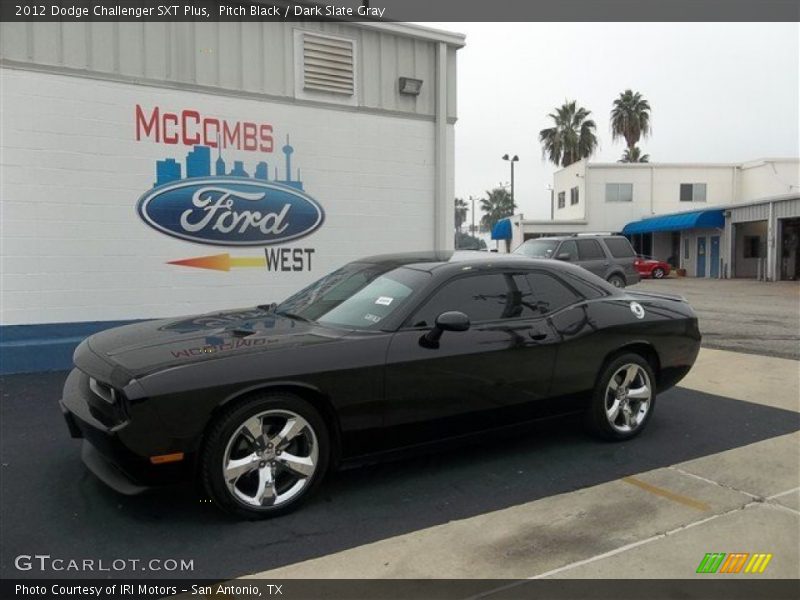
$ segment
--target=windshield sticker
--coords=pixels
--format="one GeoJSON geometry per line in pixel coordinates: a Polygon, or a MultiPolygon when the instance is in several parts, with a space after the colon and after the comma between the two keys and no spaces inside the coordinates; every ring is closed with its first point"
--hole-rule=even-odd
{"type": "Polygon", "coordinates": [[[367,313],[363,318],[374,323],[378,323],[381,319],[381,317],[374,315],[370,313],[367,313]]]}
{"type": "Polygon", "coordinates": [[[382,296],[376,299],[375,304],[381,305],[388,306],[393,302],[394,298],[390,297],[382,296]]]}

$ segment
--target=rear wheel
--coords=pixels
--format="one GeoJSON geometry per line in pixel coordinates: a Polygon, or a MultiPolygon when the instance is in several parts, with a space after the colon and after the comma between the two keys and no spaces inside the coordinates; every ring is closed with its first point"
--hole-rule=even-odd
{"type": "Polygon", "coordinates": [[[658,267],[653,269],[652,273],[652,277],[655,279],[660,279],[664,278],[665,274],[665,272],[663,268],[658,267]]]}
{"type": "Polygon", "coordinates": [[[283,514],[293,509],[316,489],[327,468],[329,453],[329,437],[324,423],[318,412],[305,400],[290,394],[270,394],[253,398],[228,410],[219,417],[210,430],[202,454],[201,472],[205,489],[216,504],[227,511],[246,518],[255,519],[283,514]]]}
{"type": "Polygon", "coordinates": [[[625,440],[636,436],[644,429],[654,410],[656,397],[655,378],[652,368],[644,358],[637,354],[630,353],[619,356],[606,365],[599,377],[593,394],[592,403],[587,415],[588,425],[594,433],[606,439],[615,440],[625,440]]]}
{"type": "Polygon", "coordinates": [[[624,278],[618,274],[614,274],[608,278],[608,282],[618,288],[624,288],[626,284],[624,278]]]}

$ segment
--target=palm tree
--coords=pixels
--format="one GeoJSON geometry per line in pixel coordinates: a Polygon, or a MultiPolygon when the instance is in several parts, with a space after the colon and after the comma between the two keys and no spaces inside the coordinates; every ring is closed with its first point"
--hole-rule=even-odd
{"type": "Polygon", "coordinates": [[[489,231],[498,220],[512,216],[517,207],[513,201],[509,191],[502,187],[498,187],[486,192],[488,197],[480,199],[480,207],[483,214],[480,223],[482,231],[489,231]]]}
{"type": "MultiPolygon", "coordinates": [[[[651,108],[647,100],[643,98],[641,94],[628,89],[621,93],[618,98],[614,100],[611,115],[611,121],[612,139],[624,138],[628,148],[628,153],[632,155],[635,147],[641,138],[647,138],[651,132],[650,117],[651,108]]],[[[624,161],[628,162],[646,162],[644,161],[624,161]]]]}
{"type": "Polygon", "coordinates": [[[457,198],[455,200],[455,229],[457,232],[461,230],[461,227],[466,220],[467,213],[468,207],[467,203],[463,199],[457,198]]]}
{"type": "Polygon", "coordinates": [[[543,157],[547,158],[557,166],[565,167],[584,158],[591,156],[598,146],[598,141],[595,134],[596,126],[595,122],[588,118],[592,112],[584,108],[577,106],[577,101],[567,101],[547,116],[554,121],[554,126],[540,131],[539,140],[543,149],[543,157]]]}
{"type": "Polygon", "coordinates": [[[641,150],[637,145],[632,148],[626,148],[621,159],[617,162],[624,163],[649,163],[649,154],[641,154],[641,150]]]}

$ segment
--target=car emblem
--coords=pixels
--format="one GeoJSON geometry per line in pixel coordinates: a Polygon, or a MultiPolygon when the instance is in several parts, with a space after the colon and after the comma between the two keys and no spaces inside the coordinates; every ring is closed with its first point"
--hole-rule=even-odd
{"type": "Polygon", "coordinates": [[[638,319],[643,319],[645,315],[645,311],[643,307],[639,303],[634,301],[630,303],[630,308],[632,312],[636,317],[638,319]]]}

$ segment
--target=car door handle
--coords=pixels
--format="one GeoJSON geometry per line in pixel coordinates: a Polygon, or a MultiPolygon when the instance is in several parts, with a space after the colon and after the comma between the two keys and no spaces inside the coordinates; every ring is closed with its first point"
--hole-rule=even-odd
{"type": "Polygon", "coordinates": [[[546,339],[548,336],[548,334],[544,332],[534,330],[530,330],[532,331],[529,331],[529,337],[534,340],[538,341],[546,339]]]}

